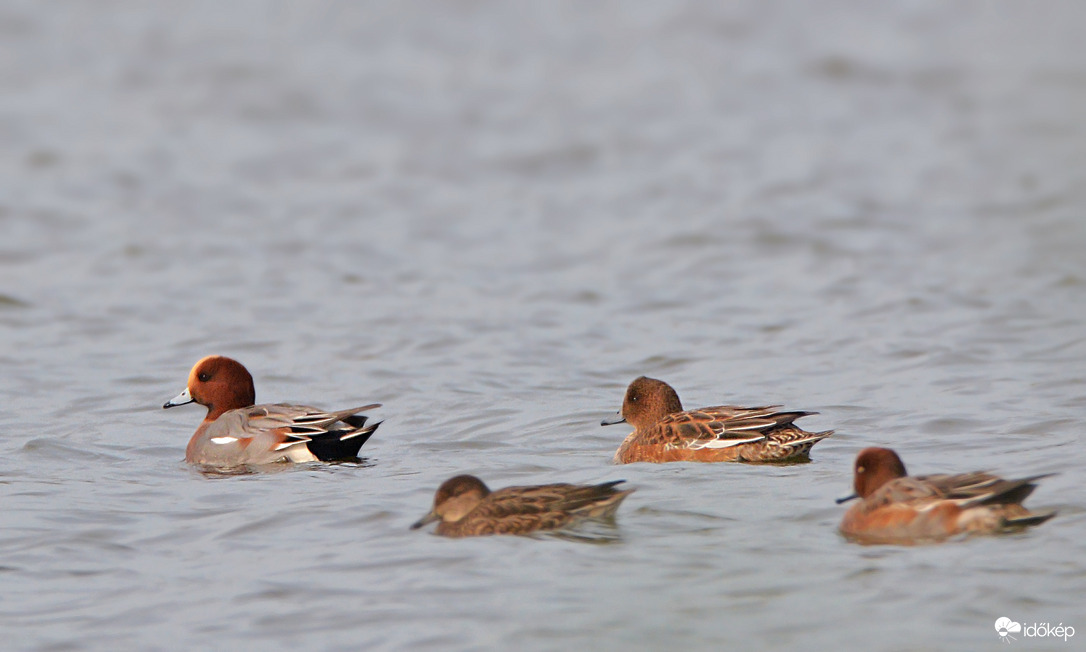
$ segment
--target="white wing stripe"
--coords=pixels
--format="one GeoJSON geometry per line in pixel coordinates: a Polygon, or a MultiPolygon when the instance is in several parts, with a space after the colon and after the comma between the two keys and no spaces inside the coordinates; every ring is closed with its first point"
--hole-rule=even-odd
{"type": "Polygon", "coordinates": [[[704,448],[717,449],[721,449],[731,447],[742,444],[756,442],[765,439],[763,435],[746,439],[716,439],[705,441],[693,441],[687,447],[694,450],[699,450],[704,448]]]}

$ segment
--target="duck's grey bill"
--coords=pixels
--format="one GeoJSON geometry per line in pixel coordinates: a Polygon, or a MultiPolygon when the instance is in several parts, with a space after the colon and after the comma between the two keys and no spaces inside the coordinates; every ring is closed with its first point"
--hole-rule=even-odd
{"type": "Polygon", "coordinates": [[[437,515],[431,512],[426,515],[410,526],[411,530],[418,529],[426,525],[439,519],[437,515]]]}
{"type": "Polygon", "coordinates": [[[182,405],[194,402],[194,401],[187,387],[182,393],[165,403],[162,407],[165,409],[182,405]]]}

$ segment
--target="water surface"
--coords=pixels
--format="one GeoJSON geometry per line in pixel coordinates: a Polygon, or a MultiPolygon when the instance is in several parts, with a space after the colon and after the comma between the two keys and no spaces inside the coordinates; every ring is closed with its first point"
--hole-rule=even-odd
{"type": "Polygon", "coordinates": [[[455,2],[424,5],[331,3],[3,3],[0,12],[0,386],[0,627],[13,650],[268,648],[361,649],[841,649],[980,649],[997,645],[996,618],[1086,627],[1086,527],[1082,414],[1086,405],[1086,132],[1086,10],[1082,4],[944,3],[537,3],[455,2]],[[159,409],[182,388],[191,364],[209,352],[236,356],[254,373],[259,401],[302,401],[330,408],[380,401],[386,422],[363,450],[364,463],[215,478],[186,468],[182,449],[202,416],[199,408],[159,409]],[[1059,508],[1058,518],[1027,534],[916,548],[854,546],[836,534],[853,456],[866,445],[894,446],[914,473],[989,470],[1010,476],[1050,472],[1028,504],[1059,508]],[[822,413],[803,422],[811,430],[838,429],[803,466],[609,464],[626,430],[597,424],[618,409],[626,383],[642,373],[669,380],[688,405],[777,403],[822,413]],[[634,487],[605,543],[511,537],[453,541],[409,529],[446,477],[473,472],[492,485],[625,479],[634,487]]]}

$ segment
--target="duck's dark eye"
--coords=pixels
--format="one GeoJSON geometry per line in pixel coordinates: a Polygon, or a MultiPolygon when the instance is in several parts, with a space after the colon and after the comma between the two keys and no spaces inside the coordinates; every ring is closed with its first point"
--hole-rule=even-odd
{"type": "Polygon", "coordinates": [[[202,373],[198,374],[198,380],[202,382],[207,382],[210,378],[209,374],[205,373],[202,373]]]}
{"type": "Polygon", "coordinates": [[[631,402],[637,402],[639,398],[639,396],[638,395],[634,395],[630,397],[631,402]]]}

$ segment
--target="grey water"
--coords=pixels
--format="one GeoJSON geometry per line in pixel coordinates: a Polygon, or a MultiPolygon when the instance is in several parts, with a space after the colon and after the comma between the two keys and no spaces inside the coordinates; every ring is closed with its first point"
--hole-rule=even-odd
{"type": "Polygon", "coordinates": [[[1074,2],[750,2],[727,3],[0,2],[0,648],[24,650],[354,649],[994,649],[997,618],[1078,628],[1072,640],[1017,638],[1018,648],[1073,649],[1086,640],[1086,442],[1086,5],[1074,2]],[[232,477],[208,477],[184,465],[184,446],[203,415],[199,408],[160,409],[183,388],[192,363],[211,352],[239,358],[255,376],[258,402],[297,401],[332,409],[380,401],[383,423],[356,464],[308,465],[232,477]],[[870,444],[896,448],[913,474],[986,469],[1007,476],[1050,473],[1026,504],[1059,509],[1056,519],[1025,533],[924,546],[859,547],[836,533],[855,453],[870,444]],[[619,407],[626,384],[641,373],[670,381],[688,406],[737,403],[819,411],[802,425],[838,433],[815,448],[809,465],[610,464],[626,428],[598,426],[619,407]],[[449,540],[407,527],[429,509],[437,485],[456,473],[475,473],[491,485],[624,480],[637,489],[600,536],[449,540]]]}

